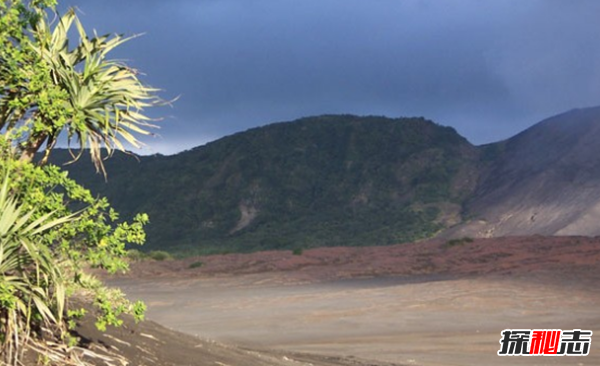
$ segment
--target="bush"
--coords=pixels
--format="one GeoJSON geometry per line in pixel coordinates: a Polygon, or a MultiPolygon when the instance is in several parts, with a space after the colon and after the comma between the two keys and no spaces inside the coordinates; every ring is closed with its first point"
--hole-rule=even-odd
{"type": "Polygon", "coordinates": [[[302,255],[303,253],[303,249],[301,248],[295,248],[292,252],[293,255],[302,255]]]}
{"type": "Polygon", "coordinates": [[[44,342],[31,333],[33,329],[51,329],[56,338],[52,342],[70,342],[66,331],[68,324],[68,297],[75,294],[83,294],[92,298],[99,311],[97,322],[99,328],[109,325],[120,325],[119,314],[130,313],[139,320],[143,318],[144,305],[140,303],[130,304],[119,290],[107,290],[99,281],[85,275],[84,266],[107,269],[111,273],[128,270],[125,246],[129,244],[142,244],[145,239],[143,228],[148,219],[146,215],[138,215],[133,222],[119,222],[118,215],[103,198],[94,198],[91,193],[70,179],[56,166],[36,166],[31,163],[16,160],[6,142],[0,137],[0,256],[0,364],[14,365],[27,342],[38,342],[37,348],[44,350],[44,342]]]}
{"type": "Polygon", "coordinates": [[[452,239],[448,240],[445,244],[446,247],[452,247],[464,245],[468,243],[470,243],[474,241],[472,238],[468,237],[462,237],[464,238],[460,238],[452,239]]]}
{"type": "Polygon", "coordinates": [[[146,257],[151,259],[157,261],[174,260],[173,256],[169,253],[165,251],[155,250],[157,251],[151,251],[147,253],[146,257]]]}
{"type": "Polygon", "coordinates": [[[203,266],[203,262],[199,261],[197,261],[192,263],[187,267],[190,269],[192,269],[199,268],[203,266]]]}
{"type": "Polygon", "coordinates": [[[134,262],[141,261],[147,258],[147,255],[141,251],[136,249],[131,249],[127,251],[127,257],[129,260],[134,262]]]}
{"type": "MultiPolygon", "coordinates": [[[[50,230],[69,223],[74,217],[68,216],[52,218],[52,214],[47,214],[37,219],[32,219],[36,211],[26,210],[8,191],[9,174],[5,173],[1,179],[0,200],[0,331],[1,352],[5,355],[18,354],[19,340],[23,334],[29,334],[31,327],[30,319],[37,319],[36,323],[53,330],[58,333],[60,337],[64,336],[65,328],[61,325],[66,302],[65,277],[63,269],[56,261],[48,247],[36,245],[38,235],[47,235],[50,230]]],[[[9,362],[15,361],[10,357],[2,357],[9,362]]]]}

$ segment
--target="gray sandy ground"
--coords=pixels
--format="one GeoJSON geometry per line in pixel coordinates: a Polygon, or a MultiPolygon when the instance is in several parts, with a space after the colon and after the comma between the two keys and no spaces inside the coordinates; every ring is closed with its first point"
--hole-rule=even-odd
{"type": "Polygon", "coordinates": [[[125,290],[132,299],[144,299],[149,306],[148,317],[172,329],[254,350],[264,350],[300,361],[304,352],[333,357],[357,357],[381,364],[387,363],[430,366],[471,365],[526,365],[530,366],[553,365],[600,365],[600,351],[593,336],[590,355],[586,357],[497,357],[501,330],[508,328],[589,329],[600,336],[600,288],[597,279],[578,273],[569,274],[539,272],[514,276],[442,277],[438,276],[426,277],[358,279],[303,284],[285,283],[274,272],[268,273],[210,278],[170,279],[119,279],[112,282],[125,290]]]}

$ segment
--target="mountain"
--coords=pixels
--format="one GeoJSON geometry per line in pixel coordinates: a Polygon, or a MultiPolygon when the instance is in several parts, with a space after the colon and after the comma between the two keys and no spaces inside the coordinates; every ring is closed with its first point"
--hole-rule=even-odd
{"type": "MultiPolygon", "coordinates": [[[[153,155],[134,158],[121,153],[107,161],[108,183],[95,173],[89,161],[66,166],[74,178],[96,193],[107,196],[125,218],[146,211],[152,219],[148,229],[147,249],[165,249],[192,254],[218,252],[344,246],[382,245],[416,240],[437,235],[444,237],[490,237],[539,234],[548,235],[600,235],[600,107],[574,110],[546,119],[506,141],[475,147],[449,127],[444,127],[422,118],[359,117],[350,115],[330,115],[308,118],[251,129],[172,156],[153,155]]],[[[66,151],[55,150],[53,160],[59,163],[69,160],[66,151]]]]}
{"type": "Polygon", "coordinates": [[[600,234],[600,107],[571,110],[570,111],[547,119],[505,141],[480,147],[482,159],[480,171],[481,180],[472,197],[465,204],[466,216],[471,217],[470,221],[445,234],[451,236],[499,237],[497,236],[538,234],[549,235],[587,235],[592,236],[600,234]]]}
{"type": "MultiPolygon", "coordinates": [[[[96,193],[106,195],[125,218],[137,212],[147,212],[150,216],[147,248],[176,250],[180,252],[199,253],[348,245],[352,246],[390,244],[430,237],[446,227],[461,223],[463,203],[477,188],[479,151],[452,128],[440,126],[422,118],[359,117],[350,115],[327,115],[251,129],[173,156],[153,156],[134,158],[120,154],[107,161],[108,183],[94,173],[91,164],[83,161],[66,166],[72,177],[96,193]]],[[[58,150],[53,153],[53,160],[58,163],[68,160],[67,152],[58,150]]]]}

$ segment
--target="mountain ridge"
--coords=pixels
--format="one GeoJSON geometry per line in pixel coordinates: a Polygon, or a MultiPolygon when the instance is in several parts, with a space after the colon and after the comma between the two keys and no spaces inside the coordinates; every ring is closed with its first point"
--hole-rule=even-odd
{"type": "MultiPolygon", "coordinates": [[[[339,245],[390,244],[427,238],[449,224],[460,222],[461,201],[472,192],[476,179],[472,161],[477,159],[476,149],[452,128],[441,126],[422,118],[359,117],[350,115],[324,115],[250,129],[173,156],[139,157],[139,163],[120,155],[106,161],[109,178],[108,184],[90,179],[91,168],[79,164],[66,166],[72,176],[96,193],[106,195],[125,218],[139,211],[148,212],[152,220],[148,228],[149,248],[182,247],[188,249],[200,243],[205,249],[238,251],[339,245]]],[[[58,164],[64,159],[65,152],[57,151],[52,157],[58,164]]]]}
{"type": "MultiPolygon", "coordinates": [[[[82,163],[68,166],[71,175],[94,192],[107,196],[126,218],[139,211],[150,213],[152,224],[148,227],[149,249],[176,249],[191,254],[216,252],[303,248],[344,245],[380,245],[423,239],[438,234],[444,237],[472,236],[483,237],[538,234],[553,235],[597,235],[593,223],[596,217],[600,219],[600,182],[600,149],[595,143],[600,137],[600,107],[572,110],[544,120],[507,140],[476,147],[452,129],[422,118],[392,118],[372,116],[324,115],[277,123],[240,132],[175,155],[139,156],[139,163],[120,154],[107,161],[109,184],[91,175],[92,167],[82,163]]],[[[57,151],[55,162],[64,160],[64,152],[57,151]]]]}

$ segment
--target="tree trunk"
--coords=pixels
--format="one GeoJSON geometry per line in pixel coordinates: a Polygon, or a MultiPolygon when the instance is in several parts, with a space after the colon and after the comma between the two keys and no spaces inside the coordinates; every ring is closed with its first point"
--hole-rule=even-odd
{"type": "Polygon", "coordinates": [[[47,138],[47,134],[43,134],[36,137],[34,141],[27,142],[26,146],[22,151],[21,155],[19,159],[21,161],[25,161],[29,162],[33,161],[35,155],[39,150],[42,145],[47,138]]]}

